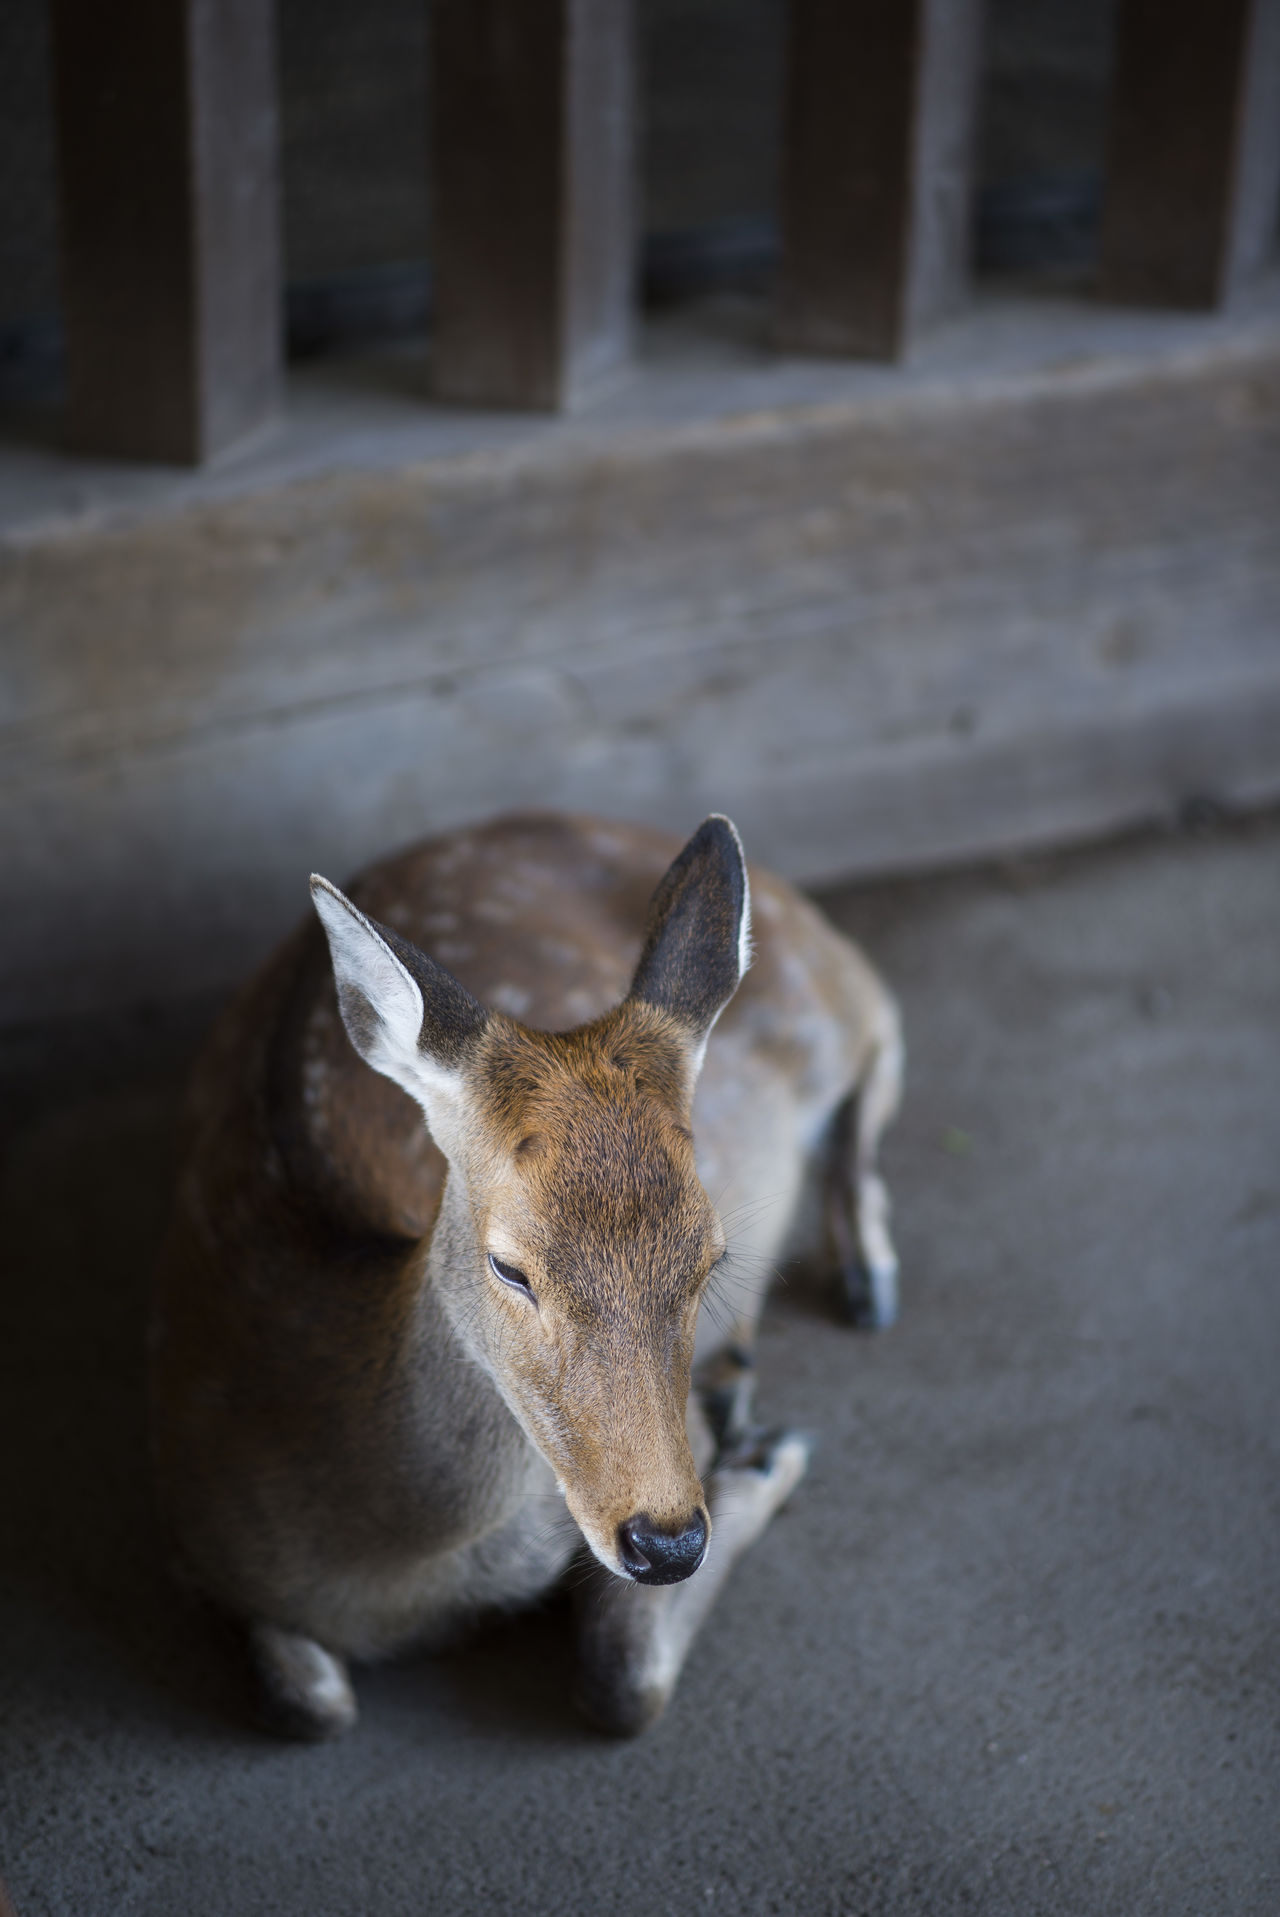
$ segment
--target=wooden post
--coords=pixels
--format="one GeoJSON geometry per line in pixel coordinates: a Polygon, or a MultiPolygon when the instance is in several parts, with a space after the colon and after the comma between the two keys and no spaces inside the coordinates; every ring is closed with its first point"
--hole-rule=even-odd
{"type": "Polygon", "coordinates": [[[781,346],[799,351],[882,359],[897,358],[919,328],[963,303],[967,286],[971,238],[972,161],[981,19],[981,0],[791,0],[782,205],[782,252],[778,331],[781,346]]]}
{"type": "Polygon", "coordinates": [[[435,305],[432,384],[439,397],[466,403],[545,409],[571,406],[594,381],[624,360],[630,348],[634,257],[634,68],[631,0],[433,0],[431,15],[433,242],[435,305]]]}
{"type": "Polygon", "coordinates": [[[1280,180],[1280,0],[1121,0],[1103,224],[1100,283],[1104,298],[1185,308],[1216,308],[1262,267],[1275,242],[1280,180]]]}
{"type": "Polygon", "coordinates": [[[273,10],[266,0],[54,0],[54,49],[64,305],[68,346],[68,440],[77,449],[106,456],[197,464],[268,419],[277,403],[281,355],[273,10]]]}

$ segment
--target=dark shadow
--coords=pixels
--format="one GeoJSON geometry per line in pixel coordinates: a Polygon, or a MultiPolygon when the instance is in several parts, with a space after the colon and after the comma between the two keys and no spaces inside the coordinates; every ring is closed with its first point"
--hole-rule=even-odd
{"type": "Polygon", "coordinates": [[[182,1071],[157,1063],[174,1033],[154,1047],[136,1083],[121,1082],[106,1060],[113,1044],[126,1045],[133,1020],[121,1021],[103,1051],[78,1053],[69,1032],[44,1036],[44,1075],[38,1072],[39,1034],[29,1035],[23,1056],[6,1055],[4,1131],[7,1149],[0,1217],[11,1273],[0,1310],[3,1386],[0,1399],[0,1506],[5,1544],[0,1584],[14,1700],[39,1713],[42,1688],[69,1667],[101,1694],[181,1730],[203,1719],[226,1726],[241,1718],[247,1694],[228,1628],[182,1597],[165,1575],[161,1534],[151,1507],[144,1413],[144,1338],[149,1275],[162,1231],[171,1176],[182,1071]],[[82,1094],[73,1101],[56,1093],[70,1081],[82,1094]]]}
{"type": "Polygon", "coordinates": [[[303,359],[294,368],[292,377],[299,390],[313,389],[347,397],[411,401],[418,408],[432,403],[427,343],[423,337],[412,337],[390,343],[346,347],[303,359]]]}
{"type": "Polygon", "coordinates": [[[573,1708],[573,1618],[567,1594],[557,1592],[544,1604],[528,1612],[489,1623],[459,1645],[432,1656],[409,1657],[355,1672],[356,1687],[364,1721],[374,1721],[390,1711],[403,1715],[421,1703],[461,1721],[471,1731],[509,1743],[514,1741],[547,1746],[579,1743],[594,1736],[573,1708]]]}

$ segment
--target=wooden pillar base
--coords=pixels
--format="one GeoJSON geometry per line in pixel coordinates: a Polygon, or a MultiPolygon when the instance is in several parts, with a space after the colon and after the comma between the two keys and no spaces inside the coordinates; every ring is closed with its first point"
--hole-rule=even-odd
{"type": "Polygon", "coordinates": [[[272,8],[262,0],[132,0],[125,6],[94,0],[54,0],[54,34],[63,278],[69,365],[68,441],[78,450],[108,456],[197,464],[266,421],[276,404],[282,355],[272,8]]]}
{"type": "Polygon", "coordinates": [[[791,0],[786,138],[782,203],[783,249],[777,337],[786,350],[876,359],[897,359],[917,330],[964,302],[969,273],[972,164],[981,11],[979,0],[791,0]]]}
{"type": "Polygon", "coordinates": [[[432,9],[432,161],[435,304],[433,387],[438,397],[469,404],[552,410],[568,407],[629,354],[634,267],[633,27],[630,0],[435,0],[432,9]]]}
{"type": "Polygon", "coordinates": [[[1217,308],[1262,268],[1275,246],[1280,180],[1280,0],[1121,0],[1099,286],[1104,297],[1121,302],[1196,309],[1217,308]]]}

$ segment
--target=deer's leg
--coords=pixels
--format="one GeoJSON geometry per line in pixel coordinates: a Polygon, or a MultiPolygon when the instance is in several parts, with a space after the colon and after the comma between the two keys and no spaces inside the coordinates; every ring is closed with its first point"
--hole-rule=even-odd
{"type": "Polygon", "coordinates": [[[699,1366],[695,1378],[695,1387],[699,1403],[714,1443],[714,1456],[727,1455],[745,1441],[751,1429],[755,1376],[754,1343],[743,1340],[724,1347],[699,1366]]]}
{"type": "Polygon", "coordinates": [[[740,1162],[736,1184],[726,1192],[725,1220],[729,1242],[722,1268],[713,1274],[700,1319],[694,1371],[694,1389],[715,1443],[717,1457],[737,1450],[752,1435],[756,1336],[766,1294],[785,1253],[806,1176],[805,1158],[795,1138],[794,1115],[781,1106],[772,1131],[758,1139],[755,1161],[740,1162]]]}
{"type": "Polygon", "coordinates": [[[705,1563],[683,1583],[659,1587],[625,1584],[603,1571],[580,1591],[578,1602],[578,1675],[575,1701],[596,1727],[618,1735],[633,1735],[658,1717],[668,1701],[690,1647],[738,1556],[758,1537],[804,1475],[810,1452],[809,1441],[800,1433],[788,1432],[760,1439],[752,1450],[721,1462],[705,1481],[713,1532],[705,1563]]]}
{"type": "Polygon", "coordinates": [[[250,1651],[259,1682],[264,1714],[270,1727],[287,1736],[316,1740],[338,1736],[353,1726],[359,1713],[345,1662],[312,1639],[259,1620],[250,1626],[250,1651]]]}
{"type": "Polygon", "coordinates": [[[827,1224],[834,1252],[842,1307],[853,1324],[868,1328],[886,1328],[895,1322],[898,1306],[898,1261],[889,1230],[890,1203],[887,1189],[875,1166],[879,1141],[900,1103],[903,1055],[896,1032],[877,1045],[861,1081],[836,1111],[830,1136],[825,1201],[827,1224]]]}

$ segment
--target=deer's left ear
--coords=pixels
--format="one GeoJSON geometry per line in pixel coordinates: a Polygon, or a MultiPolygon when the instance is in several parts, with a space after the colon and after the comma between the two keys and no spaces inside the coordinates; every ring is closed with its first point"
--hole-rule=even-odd
{"type": "Polygon", "coordinates": [[[335,886],[319,875],[311,876],[312,897],[328,940],[342,1019],[355,1048],[371,1067],[393,1080],[420,1103],[434,1132],[449,1100],[457,1093],[487,1019],[485,1011],[450,973],[389,928],[367,917],[335,886]]]}
{"type": "Polygon", "coordinates": [[[728,817],[713,815],[702,824],[663,877],[651,901],[643,948],[629,996],[665,1011],[687,1029],[693,1047],[695,1071],[700,1067],[708,1035],[750,964],[750,893],[745,857],[737,831],[728,817]]]}

